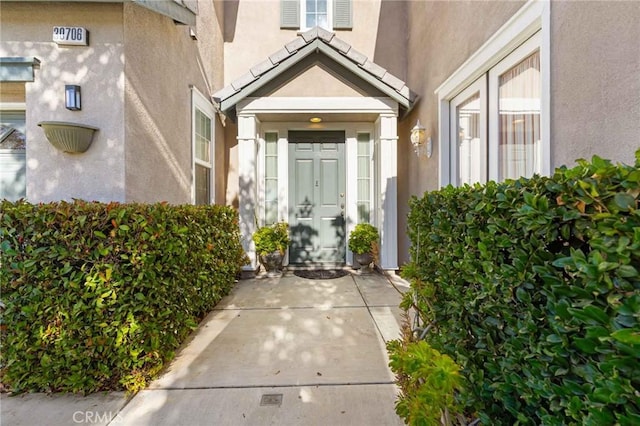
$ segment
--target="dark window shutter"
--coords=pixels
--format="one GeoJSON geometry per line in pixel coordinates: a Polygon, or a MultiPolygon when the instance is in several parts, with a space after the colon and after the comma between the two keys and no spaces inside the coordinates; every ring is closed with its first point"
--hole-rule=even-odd
{"type": "Polygon", "coordinates": [[[352,0],[334,0],[333,4],[334,6],[334,16],[333,29],[352,29],[352,0]]]}
{"type": "Polygon", "coordinates": [[[280,0],[281,22],[279,27],[286,29],[298,29],[300,26],[300,0],[280,0]]]}

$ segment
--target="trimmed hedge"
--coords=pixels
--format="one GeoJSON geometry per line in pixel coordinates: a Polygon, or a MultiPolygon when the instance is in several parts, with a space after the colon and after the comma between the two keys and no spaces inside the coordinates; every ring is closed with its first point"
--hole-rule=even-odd
{"type": "Polygon", "coordinates": [[[559,168],[551,179],[543,177],[459,188],[449,187],[412,199],[409,220],[412,262],[404,269],[404,276],[412,281],[412,289],[402,305],[414,304],[419,310],[422,321],[432,327],[425,340],[434,348],[452,357],[462,368],[465,390],[458,394],[459,403],[484,424],[593,424],[640,424],[640,176],[640,154],[638,150],[635,166],[616,165],[595,156],[591,162],[579,161],[577,168],[559,168]]]}
{"type": "Polygon", "coordinates": [[[101,390],[125,389],[135,391],[145,386],[147,380],[157,374],[183,340],[196,327],[198,322],[233,286],[245,258],[240,242],[237,215],[233,208],[218,206],[182,206],[75,202],[32,205],[23,201],[15,203],[4,201],[0,204],[0,297],[5,306],[2,315],[2,382],[14,392],[33,391],[95,392],[101,390]]]}

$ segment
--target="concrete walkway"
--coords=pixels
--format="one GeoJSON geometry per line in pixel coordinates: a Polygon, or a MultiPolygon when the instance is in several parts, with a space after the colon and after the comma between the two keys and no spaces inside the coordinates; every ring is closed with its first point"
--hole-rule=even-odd
{"type": "MultiPolygon", "coordinates": [[[[394,410],[396,391],[385,348],[385,341],[398,337],[400,315],[399,302],[401,296],[388,277],[378,274],[352,275],[330,280],[310,280],[299,278],[289,272],[280,278],[259,278],[241,281],[204,320],[190,341],[186,343],[163,375],[146,389],[129,399],[122,393],[99,394],[86,397],[62,395],[48,396],[35,394],[10,398],[3,394],[0,409],[2,425],[63,425],[84,424],[152,426],[161,425],[402,425],[394,410]]],[[[397,279],[396,287],[403,291],[403,282],[397,279]]]]}

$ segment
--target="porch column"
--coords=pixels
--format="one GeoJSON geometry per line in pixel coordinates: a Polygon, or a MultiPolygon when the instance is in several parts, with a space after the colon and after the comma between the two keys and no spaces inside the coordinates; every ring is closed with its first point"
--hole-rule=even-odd
{"type": "Polygon", "coordinates": [[[239,204],[239,221],[242,243],[244,249],[250,260],[250,264],[243,266],[243,270],[250,271],[255,271],[257,268],[257,262],[255,248],[252,237],[256,229],[255,217],[257,205],[256,200],[256,160],[257,146],[256,142],[257,134],[257,120],[254,114],[238,116],[238,164],[239,186],[238,200],[239,204]]]}
{"type": "Polygon", "coordinates": [[[379,137],[379,151],[380,167],[378,187],[380,188],[380,198],[379,203],[381,210],[379,221],[381,238],[380,245],[380,266],[386,270],[393,270],[398,269],[397,242],[397,130],[397,116],[393,114],[381,114],[376,122],[377,133],[379,137]]]}

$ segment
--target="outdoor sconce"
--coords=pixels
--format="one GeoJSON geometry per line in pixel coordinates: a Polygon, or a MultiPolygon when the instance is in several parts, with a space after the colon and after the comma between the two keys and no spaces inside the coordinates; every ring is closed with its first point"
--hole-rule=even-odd
{"type": "Polygon", "coordinates": [[[81,110],[81,87],[77,85],[65,85],[65,106],[68,110],[77,111],[81,110]]]}
{"type": "Polygon", "coordinates": [[[425,154],[429,159],[432,154],[432,142],[430,137],[426,139],[426,131],[425,127],[420,124],[419,119],[415,126],[411,129],[410,138],[412,144],[414,148],[414,151],[418,157],[422,154],[425,154]]]}

